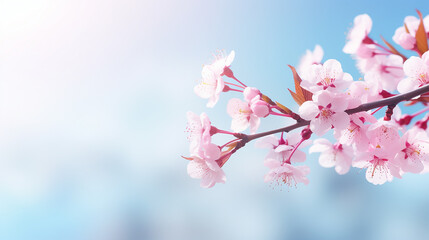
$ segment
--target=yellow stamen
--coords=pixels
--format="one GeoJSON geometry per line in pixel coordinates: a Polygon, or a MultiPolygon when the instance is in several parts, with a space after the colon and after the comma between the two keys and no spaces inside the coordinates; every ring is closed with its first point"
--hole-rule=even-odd
{"type": "Polygon", "coordinates": [[[333,113],[329,110],[324,109],[324,110],[321,111],[321,116],[326,118],[327,117],[331,116],[332,114],[333,113]]]}
{"type": "Polygon", "coordinates": [[[250,111],[246,111],[241,109],[239,109],[239,113],[243,113],[246,114],[250,113],[250,111]]]}

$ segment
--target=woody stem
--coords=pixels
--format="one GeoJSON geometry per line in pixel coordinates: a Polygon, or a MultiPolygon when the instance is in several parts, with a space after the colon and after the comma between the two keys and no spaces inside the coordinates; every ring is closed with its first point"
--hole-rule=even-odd
{"type": "MultiPolygon", "coordinates": [[[[429,84],[409,92],[401,94],[396,95],[391,97],[368,103],[362,104],[358,107],[346,110],[345,112],[350,115],[359,112],[366,111],[384,106],[391,105],[395,105],[403,101],[411,100],[413,98],[423,94],[429,91],[429,84]]],[[[248,134],[235,134],[236,137],[242,139],[243,143],[244,144],[255,139],[263,137],[269,135],[281,132],[288,132],[301,127],[309,125],[310,121],[306,120],[302,120],[294,124],[284,127],[256,134],[246,135],[248,134]]]]}

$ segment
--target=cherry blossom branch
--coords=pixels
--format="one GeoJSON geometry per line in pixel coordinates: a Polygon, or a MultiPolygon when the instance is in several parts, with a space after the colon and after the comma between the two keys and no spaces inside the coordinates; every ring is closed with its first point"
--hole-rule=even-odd
{"type": "Polygon", "coordinates": [[[333,129],[347,138],[343,146],[341,138],[334,144],[326,139],[318,139],[308,152],[322,152],[318,162],[324,167],[335,167],[336,173],[345,174],[351,166],[367,169],[366,179],[375,185],[392,181],[393,177],[400,178],[404,172],[422,173],[429,168],[422,163],[428,153],[428,135],[412,131],[402,134],[399,126],[427,130],[429,119],[429,83],[422,87],[420,83],[426,81],[429,53],[427,32],[422,14],[417,10],[419,17],[411,20],[396,30],[393,41],[403,48],[418,52],[419,57],[406,57],[380,35],[384,43],[377,43],[369,36],[372,26],[372,20],[366,13],[355,17],[353,27],[347,35],[347,41],[343,51],[354,56],[358,59],[373,63],[365,67],[364,72],[374,74],[372,78],[353,86],[353,77],[342,70],[341,63],[334,59],[330,59],[322,63],[323,51],[317,44],[313,52],[308,51],[301,61],[299,75],[294,67],[290,66],[293,76],[295,91],[288,89],[293,99],[299,106],[299,114],[264,95],[256,88],[247,86],[236,78],[230,67],[235,55],[232,50],[227,57],[222,53],[216,56],[212,64],[203,67],[201,81],[194,89],[196,94],[203,98],[209,98],[208,107],[213,107],[218,100],[221,92],[242,92],[245,102],[235,97],[228,102],[227,111],[232,118],[231,132],[215,128],[205,113],[198,115],[188,111],[188,127],[191,157],[185,159],[190,160],[187,170],[190,177],[201,179],[201,186],[207,188],[219,183],[225,183],[225,175],[222,168],[232,155],[251,141],[273,134],[281,135],[280,139],[274,136],[262,143],[260,147],[269,147],[270,154],[265,165],[271,168],[264,180],[280,184],[284,183],[290,186],[300,182],[306,184],[310,181],[305,176],[311,171],[307,165],[295,166],[291,160],[302,162],[306,157],[298,148],[314,134],[321,136],[333,129]],[[236,133],[250,127],[252,133],[259,127],[260,119],[273,115],[294,118],[294,123],[279,128],[255,134],[236,133]],[[379,96],[381,100],[369,102],[351,107],[351,101],[360,98],[359,93],[371,86],[371,81],[377,81],[387,88],[397,89],[401,94],[394,95],[386,90],[376,92],[368,91],[369,97],[379,96]],[[394,109],[419,102],[425,105],[411,114],[404,114],[398,119],[392,119],[394,109]],[[212,142],[211,136],[216,134],[229,135],[230,140],[221,146],[212,142]],[[373,115],[380,110],[385,110],[384,118],[377,121],[373,115]],[[355,94],[348,96],[340,92],[350,86],[349,91],[355,94]],[[293,130],[300,134],[289,135],[287,139],[282,136],[293,130]],[[417,29],[408,29],[407,25],[418,26],[417,29]],[[272,154],[276,154],[276,159],[270,159],[272,154]],[[358,153],[367,153],[353,158],[358,153]],[[323,70],[325,75],[316,74],[323,70]],[[419,121],[412,121],[418,115],[419,121]],[[299,76],[308,73],[303,79],[299,76]],[[414,69],[424,69],[419,72],[414,69]]]}
{"type": "Polygon", "coordinates": [[[427,92],[429,92],[429,84],[404,94],[399,94],[391,97],[376,101],[364,104],[361,105],[355,108],[346,110],[345,112],[349,114],[351,114],[359,112],[366,111],[383,106],[392,105],[396,105],[401,102],[404,101],[410,100],[413,98],[423,94],[427,92]]]}
{"type": "Polygon", "coordinates": [[[259,138],[273,134],[281,132],[288,132],[300,127],[307,126],[310,122],[311,121],[303,120],[301,121],[296,123],[288,126],[286,127],[281,128],[256,134],[249,135],[240,133],[233,135],[235,136],[238,138],[240,138],[244,140],[242,141],[248,142],[253,140],[259,138]]]}
{"type": "MultiPolygon", "coordinates": [[[[365,111],[384,106],[388,106],[395,105],[403,101],[411,100],[411,99],[429,91],[429,85],[427,85],[414,90],[403,94],[399,94],[391,97],[376,101],[368,103],[363,104],[355,108],[349,109],[345,111],[348,115],[360,112],[365,111]]],[[[255,139],[263,137],[269,135],[281,132],[288,132],[301,127],[309,125],[310,121],[306,120],[302,120],[291,125],[284,127],[256,134],[246,135],[248,134],[237,133],[233,135],[236,137],[242,139],[242,145],[246,144],[246,143],[255,139]]]]}

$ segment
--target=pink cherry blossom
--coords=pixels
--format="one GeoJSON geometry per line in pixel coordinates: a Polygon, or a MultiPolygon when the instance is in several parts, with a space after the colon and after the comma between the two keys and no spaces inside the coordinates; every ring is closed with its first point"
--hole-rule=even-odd
{"type": "Polygon", "coordinates": [[[365,79],[369,81],[376,82],[380,84],[382,88],[388,91],[392,91],[396,90],[399,81],[403,78],[404,74],[403,67],[403,60],[401,56],[391,54],[387,56],[385,55],[375,55],[374,57],[366,59],[358,59],[358,65],[360,69],[365,75],[365,79]]]}
{"type": "Polygon", "coordinates": [[[428,161],[429,157],[429,139],[427,134],[425,131],[415,128],[413,128],[406,132],[402,137],[402,146],[400,151],[396,154],[395,160],[399,165],[404,172],[419,173],[425,168],[423,163],[428,161]]]}
{"type": "Polygon", "coordinates": [[[215,61],[211,64],[209,66],[212,71],[217,75],[223,75],[225,70],[225,68],[229,68],[235,57],[235,51],[231,51],[229,55],[228,56],[224,56],[224,53],[222,52],[215,56],[215,61]]]}
{"type": "Polygon", "coordinates": [[[199,97],[209,99],[209,102],[207,103],[207,107],[214,107],[217,102],[218,102],[220,93],[224,90],[225,84],[221,76],[224,74],[224,69],[229,67],[233,60],[235,55],[235,51],[231,51],[231,52],[226,58],[221,54],[215,56],[215,60],[212,64],[204,66],[202,72],[202,80],[198,85],[194,87],[194,91],[199,97]]]}
{"type": "Polygon", "coordinates": [[[306,176],[310,173],[310,168],[307,166],[294,166],[290,164],[286,163],[281,163],[275,160],[270,160],[265,162],[265,165],[271,169],[265,177],[265,182],[271,182],[280,185],[284,184],[290,187],[295,186],[299,183],[304,183],[306,186],[309,182],[306,176]]]}
{"type": "Polygon", "coordinates": [[[354,26],[349,32],[347,36],[347,42],[343,49],[343,52],[346,53],[351,54],[355,54],[358,49],[362,43],[366,38],[371,30],[372,26],[372,21],[370,17],[366,14],[361,14],[363,15],[359,15],[354,18],[354,26]]]}
{"type": "Polygon", "coordinates": [[[377,55],[380,54],[380,50],[378,50],[375,44],[361,44],[360,46],[355,53],[356,57],[359,59],[368,59],[372,58],[377,55]]]}
{"type": "Polygon", "coordinates": [[[398,87],[398,92],[403,93],[411,91],[429,83],[429,52],[425,52],[421,58],[413,56],[406,60],[403,67],[404,72],[407,77],[399,82],[398,87]]]}
{"type": "MultiPolygon", "coordinates": [[[[412,50],[416,48],[416,41],[415,37],[418,27],[420,23],[420,19],[419,19],[414,16],[407,16],[404,20],[404,25],[406,25],[409,32],[406,31],[405,26],[402,26],[397,29],[396,29],[395,33],[393,37],[393,41],[398,44],[405,49],[410,50],[412,50]]],[[[428,14],[423,20],[426,32],[429,33],[429,16],[428,14]]]]}
{"type": "Polygon", "coordinates": [[[221,76],[216,74],[211,70],[209,66],[204,66],[202,72],[202,79],[200,83],[196,86],[194,87],[194,91],[199,97],[204,98],[208,98],[209,102],[207,103],[207,107],[214,107],[217,102],[218,102],[220,94],[223,90],[225,86],[224,82],[221,76]]]}
{"type": "Polygon", "coordinates": [[[261,94],[259,90],[255,88],[251,87],[246,87],[243,92],[244,97],[245,101],[249,104],[250,108],[254,115],[258,117],[263,118],[269,115],[270,111],[269,104],[261,99],[261,94]]]}
{"type": "Polygon", "coordinates": [[[349,88],[348,88],[346,93],[350,96],[350,99],[359,100],[360,103],[366,103],[372,101],[378,100],[382,98],[383,97],[379,94],[383,89],[378,81],[372,81],[377,79],[371,77],[367,74],[364,81],[353,81],[349,88]]]}
{"type": "Polygon", "coordinates": [[[316,45],[313,51],[307,50],[306,49],[306,54],[302,57],[298,66],[298,72],[301,77],[307,74],[308,71],[312,64],[321,64],[323,57],[324,53],[322,48],[320,45],[316,45]]]}
{"type": "MultiPolygon", "coordinates": [[[[306,160],[306,156],[304,152],[300,151],[299,149],[295,149],[301,140],[301,135],[298,133],[291,133],[287,134],[285,139],[281,138],[279,139],[273,135],[268,136],[263,138],[256,143],[256,147],[268,148],[270,151],[264,160],[269,161],[273,159],[281,163],[286,162],[303,162],[306,160]],[[293,151],[293,155],[291,155],[293,151]]],[[[300,145],[300,147],[304,147],[309,144],[309,140],[300,145]]]]}
{"type": "Polygon", "coordinates": [[[320,138],[315,140],[313,146],[309,150],[310,153],[317,152],[321,152],[319,159],[319,164],[323,167],[328,168],[335,167],[336,172],[341,175],[346,174],[349,170],[352,164],[352,160],[354,151],[352,147],[338,143],[333,145],[328,139],[320,138]]]}
{"type": "Polygon", "coordinates": [[[380,185],[385,183],[386,181],[391,182],[393,179],[393,177],[401,178],[400,172],[400,168],[392,160],[392,154],[387,151],[383,151],[375,148],[371,148],[368,152],[363,152],[358,155],[353,163],[353,166],[359,168],[366,168],[366,177],[367,181],[376,185],[380,185]]]}
{"type": "Polygon", "coordinates": [[[208,145],[211,141],[211,133],[210,131],[212,127],[209,119],[207,114],[203,113],[199,116],[194,113],[189,111],[187,114],[188,121],[186,130],[189,134],[188,139],[190,142],[190,151],[191,155],[196,155],[201,156],[201,152],[203,147],[208,145]]]}
{"type": "Polygon", "coordinates": [[[263,162],[269,169],[264,181],[291,186],[301,183],[308,184],[309,166],[295,166],[306,159],[306,155],[302,150],[310,141],[313,131],[318,137],[330,132],[335,139],[331,142],[323,138],[314,141],[314,145],[309,148],[310,153],[319,152],[318,162],[322,167],[335,169],[338,174],[346,174],[351,166],[365,169],[367,180],[375,185],[383,184],[408,173],[422,173],[429,172],[429,135],[427,127],[428,116],[422,117],[429,109],[426,99],[429,94],[424,92],[429,83],[429,51],[422,53],[426,46],[420,42],[421,36],[416,40],[416,33],[424,28],[429,39],[429,16],[424,17],[422,28],[421,19],[411,16],[405,18],[404,25],[398,28],[393,37],[394,41],[406,49],[418,54],[407,59],[383,39],[384,45],[376,43],[369,35],[373,25],[369,15],[363,14],[355,17],[353,26],[349,31],[343,51],[352,54],[357,60],[357,67],[363,77],[355,82],[350,74],[344,72],[340,62],[334,59],[330,59],[322,63],[323,49],[317,44],[313,51],[308,50],[297,68],[302,81],[296,75],[295,69],[291,66],[295,83],[295,93],[291,92],[293,99],[300,105],[298,112],[290,105],[284,106],[271,100],[255,87],[249,87],[236,78],[230,67],[235,55],[233,50],[229,55],[219,54],[211,64],[203,66],[201,82],[193,88],[197,95],[208,100],[207,106],[212,107],[217,103],[222,92],[242,92],[244,99],[232,98],[227,105],[227,113],[232,117],[231,128],[234,132],[240,132],[250,128],[251,134],[234,133],[213,127],[206,113],[198,114],[187,112],[190,157],[185,159],[190,160],[187,169],[190,176],[201,180],[201,186],[207,188],[212,187],[217,183],[224,183],[226,178],[222,168],[232,155],[247,146],[249,142],[259,139],[257,146],[267,148],[269,152],[263,162]],[[285,117],[295,121],[286,125],[274,126],[268,130],[254,135],[262,120],[270,114],[285,117]],[[230,138],[220,145],[212,143],[212,136],[217,133],[230,138]],[[401,109],[409,107],[408,111],[401,115],[401,109]],[[281,134],[280,139],[272,134],[281,134]],[[230,82],[224,78],[232,79],[236,82],[230,82]],[[382,116],[378,121],[374,116],[382,116]]]}
{"type": "Polygon", "coordinates": [[[202,146],[198,152],[191,154],[191,157],[185,159],[191,160],[188,164],[187,170],[189,175],[193,178],[202,179],[201,186],[206,188],[214,186],[215,183],[220,182],[224,183],[226,179],[222,169],[219,165],[217,161],[221,158],[221,152],[220,147],[212,143],[207,144],[202,146]]]}
{"type": "Polygon", "coordinates": [[[357,150],[363,151],[368,149],[369,141],[367,134],[367,130],[370,125],[365,125],[366,122],[373,123],[377,122],[375,117],[365,112],[361,112],[350,115],[350,124],[346,129],[342,130],[334,130],[334,134],[337,139],[341,144],[350,146],[354,145],[357,150]]]}
{"type": "Polygon", "coordinates": [[[231,128],[234,132],[239,132],[243,131],[250,126],[250,131],[254,134],[259,126],[260,122],[260,118],[254,114],[248,103],[236,98],[233,98],[228,102],[227,109],[228,114],[232,117],[231,128]]]}
{"type": "Polygon", "coordinates": [[[405,49],[409,50],[414,49],[416,45],[416,41],[415,37],[411,35],[412,34],[406,32],[405,27],[402,26],[397,29],[393,37],[393,41],[405,49]]]}
{"type": "Polygon", "coordinates": [[[333,127],[338,130],[345,129],[348,125],[350,121],[350,118],[348,114],[344,112],[348,106],[348,102],[346,98],[338,96],[337,97],[331,93],[326,91],[322,91],[321,93],[313,95],[313,101],[306,101],[300,106],[299,111],[301,117],[306,120],[310,120],[310,130],[321,137],[324,134],[333,127]]]}
{"type": "Polygon", "coordinates": [[[217,183],[225,183],[226,177],[222,169],[217,164],[210,164],[205,160],[199,157],[193,157],[193,159],[188,163],[187,170],[188,173],[191,178],[201,179],[200,186],[204,188],[209,188],[213,187],[217,183]]]}
{"type": "Polygon", "coordinates": [[[367,135],[370,141],[370,144],[375,148],[390,153],[398,151],[400,148],[400,143],[399,126],[393,121],[388,121],[380,120],[375,123],[370,125],[367,131],[367,135]]]}
{"type": "Polygon", "coordinates": [[[333,59],[329,59],[322,65],[312,65],[309,69],[307,74],[303,76],[303,80],[301,86],[305,88],[314,93],[321,90],[327,90],[334,91],[338,92],[346,89],[350,85],[353,80],[351,75],[343,72],[341,65],[337,60],[333,59]]]}
{"type": "Polygon", "coordinates": [[[267,117],[270,113],[270,108],[267,102],[261,100],[259,96],[256,96],[250,103],[250,107],[253,113],[258,117],[263,118],[267,117]]]}
{"type": "MultiPolygon", "coordinates": [[[[301,182],[305,184],[309,182],[306,176],[310,171],[309,167],[305,166],[292,166],[290,162],[301,162],[305,161],[305,153],[295,148],[303,141],[299,133],[294,133],[292,134],[288,134],[284,140],[283,137],[279,139],[273,135],[268,136],[258,141],[256,145],[259,147],[271,149],[263,164],[271,169],[265,177],[265,182],[274,182],[278,184],[287,184],[289,187],[301,182]]],[[[304,147],[304,144],[299,145],[304,147]]]]}

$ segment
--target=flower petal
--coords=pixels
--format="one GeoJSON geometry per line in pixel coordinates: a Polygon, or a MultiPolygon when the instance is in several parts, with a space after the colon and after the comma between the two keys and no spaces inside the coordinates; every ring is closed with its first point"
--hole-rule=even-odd
{"type": "Polygon", "coordinates": [[[299,108],[299,113],[302,118],[306,120],[311,120],[315,118],[319,112],[318,106],[312,101],[305,101],[299,108]]]}
{"type": "Polygon", "coordinates": [[[310,147],[309,152],[310,153],[319,152],[323,152],[328,150],[332,148],[332,144],[329,140],[322,138],[314,140],[314,144],[310,147]]]}
{"type": "Polygon", "coordinates": [[[347,113],[343,112],[337,112],[331,117],[332,119],[332,125],[333,125],[335,129],[341,130],[345,129],[349,126],[350,122],[350,117],[347,113]]]}

